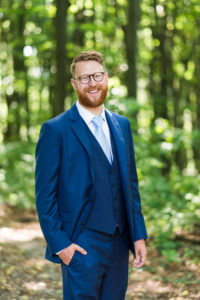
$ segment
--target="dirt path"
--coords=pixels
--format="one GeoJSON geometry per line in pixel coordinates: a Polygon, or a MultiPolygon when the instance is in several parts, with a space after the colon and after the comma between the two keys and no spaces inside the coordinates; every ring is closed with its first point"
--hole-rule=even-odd
{"type": "MultiPolygon", "coordinates": [[[[35,213],[14,210],[4,206],[0,206],[0,299],[5,300],[30,300],[34,299],[41,300],[45,299],[54,300],[62,300],[62,285],[59,265],[53,264],[43,259],[45,246],[35,213]]],[[[146,300],[157,299],[181,300],[182,299],[200,299],[200,250],[199,244],[193,245],[182,244],[183,246],[193,250],[193,253],[197,253],[196,260],[187,256],[187,260],[181,256],[182,249],[180,249],[180,263],[175,263],[167,264],[164,258],[159,256],[149,245],[148,261],[146,267],[139,270],[133,270],[130,262],[129,281],[129,285],[126,300],[133,300],[142,299],[146,300]]]]}

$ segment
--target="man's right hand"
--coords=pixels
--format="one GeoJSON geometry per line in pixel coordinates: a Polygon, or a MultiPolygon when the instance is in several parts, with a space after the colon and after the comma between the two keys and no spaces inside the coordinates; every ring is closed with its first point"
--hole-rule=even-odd
{"type": "Polygon", "coordinates": [[[58,255],[64,264],[69,265],[70,262],[75,252],[75,251],[79,251],[81,254],[86,255],[87,253],[87,251],[83,249],[83,248],[78,245],[73,243],[69,246],[65,248],[60,252],[59,253],[58,255]]]}

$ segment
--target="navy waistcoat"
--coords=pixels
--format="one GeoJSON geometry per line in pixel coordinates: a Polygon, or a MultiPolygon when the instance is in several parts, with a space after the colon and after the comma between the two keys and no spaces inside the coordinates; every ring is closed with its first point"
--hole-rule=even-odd
{"type": "Polygon", "coordinates": [[[122,188],[121,181],[121,177],[118,159],[114,139],[113,139],[111,130],[110,130],[112,150],[113,154],[113,161],[111,165],[98,142],[85,123],[85,125],[87,128],[90,139],[93,156],[93,165],[95,176],[95,197],[92,209],[86,223],[85,227],[98,231],[110,234],[114,234],[116,227],[119,227],[120,233],[126,226],[126,222],[127,222],[122,188]]]}

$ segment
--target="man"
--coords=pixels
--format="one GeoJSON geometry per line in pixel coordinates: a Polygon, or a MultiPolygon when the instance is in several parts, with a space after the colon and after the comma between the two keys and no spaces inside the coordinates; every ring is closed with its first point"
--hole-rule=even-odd
{"type": "Polygon", "coordinates": [[[133,266],[138,268],[145,264],[146,256],[145,240],[147,236],[141,207],[136,170],[130,124],[126,118],[113,113],[104,108],[108,87],[108,75],[105,69],[103,58],[101,54],[95,51],[84,51],[74,58],[71,67],[72,77],[71,82],[78,98],[77,102],[67,111],[43,124],[36,150],[36,204],[40,222],[47,244],[46,258],[57,263],[61,263],[63,282],[63,294],[65,300],[82,300],[86,299],[111,300],[123,300],[127,289],[129,248],[133,251],[135,257],[133,266]]]}

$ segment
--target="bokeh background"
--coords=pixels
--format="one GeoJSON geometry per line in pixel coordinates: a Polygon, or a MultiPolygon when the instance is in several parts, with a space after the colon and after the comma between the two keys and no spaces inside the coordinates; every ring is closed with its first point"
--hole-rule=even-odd
{"type": "Polygon", "coordinates": [[[106,103],[106,107],[129,118],[132,126],[142,204],[149,235],[148,245],[149,251],[149,259],[147,265],[140,270],[133,270],[130,264],[129,299],[200,299],[199,277],[200,273],[200,139],[200,5],[199,0],[70,0],[22,0],[12,1],[0,0],[0,212],[1,216],[0,243],[1,255],[0,266],[3,271],[1,281],[2,299],[10,299],[11,295],[18,299],[41,299],[61,299],[61,294],[51,281],[58,270],[41,259],[43,246],[35,212],[34,187],[34,154],[41,124],[45,121],[69,108],[76,100],[70,81],[71,76],[69,67],[74,56],[83,50],[94,49],[103,53],[107,70],[109,74],[109,93],[106,103]],[[15,285],[8,287],[13,278],[18,278],[19,282],[15,285]],[[17,262],[21,260],[22,265],[28,263],[27,268],[21,270],[17,262]],[[22,272],[34,271],[36,265],[35,273],[23,277],[22,272]],[[37,279],[37,274],[41,275],[47,273],[47,278],[37,279]],[[12,258],[10,262],[5,254],[10,251],[12,258]],[[16,239],[16,230],[22,230],[20,236],[16,239]],[[28,228],[39,233],[31,235],[28,228]]]}

